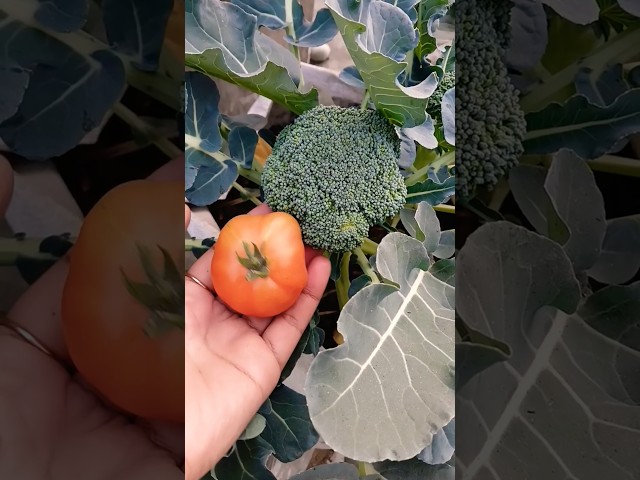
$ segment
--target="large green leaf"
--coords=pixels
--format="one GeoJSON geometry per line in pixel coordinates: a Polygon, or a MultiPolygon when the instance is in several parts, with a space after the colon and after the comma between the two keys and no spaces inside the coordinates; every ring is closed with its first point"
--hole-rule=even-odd
{"type": "Polygon", "coordinates": [[[185,0],[185,64],[189,67],[234,83],[273,100],[287,107],[295,113],[299,114],[317,105],[318,98],[316,89],[304,93],[299,90],[300,66],[291,53],[271,39],[257,30],[257,18],[233,4],[216,0],[185,0]]]}
{"type": "Polygon", "coordinates": [[[272,445],[274,457],[285,463],[293,461],[300,457],[317,443],[318,436],[310,420],[305,397],[284,385],[279,385],[271,394],[269,398],[258,411],[266,419],[266,426],[260,437],[272,445]]]}
{"type": "Polygon", "coordinates": [[[526,115],[527,131],[524,143],[525,152],[529,154],[549,154],[565,149],[571,150],[581,157],[590,160],[608,153],[620,140],[640,131],[640,87],[626,91],[608,106],[602,106],[591,103],[587,98],[581,95],[573,96],[563,104],[553,103],[541,110],[526,115]]]}
{"type": "Polygon", "coordinates": [[[526,217],[539,233],[547,236],[562,245],[577,272],[581,272],[590,268],[598,260],[606,228],[604,202],[602,195],[596,184],[593,173],[584,160],[580,159],[570,152],[563,151],[556,155],[550,168],[545,177],[544,172],[533,166],[518,166],[510,174],[510,184],[515,198],[526,217]]]}
{"type": "Polygon", "coordinates": [[[632,279],[640,268],[640,215],[629,216],[612,219],[607,222],[605,235],[600,256],[597,261],[587,273],[591,277],[602,283],[611,284],[619,284],[624,283],[632,279]]]}
{"type": "Polygon", "coordinates": [[[574,478],[611,478],[630,480],[640,477],[640,457],[628,446],[640,443],[638,376],[630,373],[640,370],[640,347],[635,327],[640,317],[640,283],[627,287],[609,287],[593,295],[579,308],[580,288],[569,259],[558,244],[540,235],[506,222],[495,222],[483,226],[470,236],[458,255],[457,286],[464,292],[458,296],[457,312],[470,327],[509,345],[512,354],[472,377],[457,392],[456,417],[465,419],[465,435],[457,437],[456,464],[462,480],[482,479],[487,471],[495,471],[494,479],[523,478],[523,464],[529,478],[559,479],[574,478]]]}
{"type": "Polygon", "coordinates": [[[421,61],[428,55],[435,51],[436,47],[436,40],[434,36],[433,25],[434,21],[442,17],[448,12],[449,6],[451,0],[422,0],[418,6],[418,21],[417,26],[419,33],[419,41],[414,52],[421,61]]]}
{"type": "Polygon", "coordinates": [[[237,442],[228,456],[221,458],[211,471],[211,476],[217,480],[276,480],[275,476],[265,467],[266,460],[272,451],[270,445],[259,436],[249,440],[242,440],[237,442]]]}
{"type": "Polygon", "coordinates": [[[425,112],[427,101],[437,86],[438,79],[435,73],[419,84],[411,87],[405,87],[398,79],[407,67],[406,56],[412,52],[417,43],[417,36],[410,18],[401,8],[382,1],[366,0],[355,2],[348,0],[327,0],[326,4],[331,11],[347,48],[362,78],[376,108],[381,112],[395,125],[410,128],[423,125],[427,118],[425,112]]]}
{"type": "Polygon", "coordinates": [[[454,467],[448,464],[440,465],[429,465],[417,459],[412,459],[407,461],[399,462],[387,461],[374,464],[374,468],[382,475],[385,480],[455,480],[455,471],[454,467]]]}
{"type": "Polygon", "coordinates": [[[360,480],[358,469],[354,465],[347,463],[335,463],[333,464],[321,465],[301,473],[290,478],[289,480],[360,480]]]}
{"type": "MultiPolygon", "coordinates": [[[[392,233],[384,237],[377,250],[376,267],[380,275],[398,285],[372,284],[362,289],[348,301],[340,315],[338,327],[346,342],[338,347],[320,353],[311,365],[305,388],[311,417],[325,443],[349,457],[363,461],[404,460],[414,457],[431,443],[433,435],[454,417],[454,288],[436,278],[428,270],[431,261],[424,245],[418,240],[399,233],[392,233]]],[[[423,231],[428,229],[422,222],[422,215],[417,215],[417,227],[423,231]]]]}

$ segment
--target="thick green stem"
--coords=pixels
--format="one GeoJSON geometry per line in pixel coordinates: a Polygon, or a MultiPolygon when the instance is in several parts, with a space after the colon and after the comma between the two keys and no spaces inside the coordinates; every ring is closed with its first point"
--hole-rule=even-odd
{"type": "Polygon", "coordinates": [[[240,167],[238,170],[240,176],[249,180],[257,185],[261,185],[261,174],[257,172],[254,170],[247,169],[240,167]]]}
{"type": "Polygon", "coordinates": [[[232,186],[241,194],[242,198],[249,200],[257,206],[261,206],[262,202],[252,195],[243,187],[236,182],[233,182],[232,186]]]}
{"type": "Polygon", "coordinates": [[[154,145],[166,155],[171,158],[175,158],[183,154],[183,151],[166,138],[162,137],[158,138],[154,138],[152,128],[136,114],[121,103],[119,102],[113,105],[112,109],[115,114],[132,128],[140,132],[152,141],[154,145]]]}
{"type": "Polygon", "coordinates": [[[335,281],[336,289],[336,294],[340,310],[345,306],[349,299],[348,294],[348,290],[350,285],[349,272],[350,259],[352,254],[349,252],[345,252],[342,257],[340,265],[340,274],[339,278],[335,281]]]}
{"type": "Polygon", "coordinates": [[[377,275],[370,266],[369,261],[365,254],[363,253],[362,249],[358,247],[352,251],[357,256],[357,261],[364,274],[368,276],[371,279],[372,283],[381,283],[377,275]]]}
{"type": "MultiPolygon", "coordinates": [[[[40,252],[40,246],[43,241],[43,238],[28,238],[24,239],[12,237],[14,238],[0,238],[0,266],[14,266],[19,258],[27,258],[32,260],[45,261],[56,261],[60,257],[47,253],[40,252]]],[[[74,240],[68,239],[71,243],[74,240]]]]}
{"type": "Polygon", "coordinates": [[[363,111],[367,109],[369,100],[370,98],[370,94],[369,90],[365,90],[365,93],[362,101],[359,109],[363,111]]]}
{"type": "MultiPolygon", "coordinates": [[[[285,14],[286,30],[288,35],[295,41],[296,39],[296,35],[294,23],[293,10],[293,2],[298,0],[285,0],[285,14]]],[[[301,58],[299,50],[297,46],[287,42],[290,50],[297,60],[300,65],[301,62],[301,58]]],[[[298,87],[302,91],[304,84],[304,79],[302,69],[300,69],[300,79],[298,87]]]]}
{"type": "Polygon", "coordinates": [[[437,158],[432,162],[426,165],[405,179],[405,185],[412,185],[421,181],[427,176],[428,171],[432,168],[436,170],[445,165],[450,165],[455,163],[455,152],[453,150],[437,158]]]}
{"type": "Polygon", "coordinates": [[[433,206],[433,210],[444,213],[448,213],[455,214],[455,206],[451,205],[444,204],[440,204],[440,205],[433,206]]]}
{"type": "Polygon", "coordinates": [[[372,255],[376,254],[379,245],[375,242],[368,238],[365,238],[362,245],[360,247],[365,254],[368,255],[372,255]]]}

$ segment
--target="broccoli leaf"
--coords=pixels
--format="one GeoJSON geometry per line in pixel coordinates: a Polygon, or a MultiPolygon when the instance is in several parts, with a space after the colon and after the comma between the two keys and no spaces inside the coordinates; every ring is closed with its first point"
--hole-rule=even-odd
{"type": "Polygon", "coordinates": [[[237,6],[227,2],[198,0],[186,0],[185,9],[185,65],[194,69],[239,85],[282,104],[298,115],[318,104],[318,94],[316,89],[304,93],[297,88],[300,78],[300,66],[292,54],[257,29],[257,18],[237,6]],[[221,29],[221,25],[229,26],[221,29]]]}
{"type": "Polygon", "coordinates": [[[527,218],[538,232],[547,236],[562,246],[573,265],[576,272],[582,272],[593,266],[600,256],[600,250],[605,234],[605,210],[602,195],[596,184],[593,173],[583,160],[566,151],[556,155],[550,168],[545,177],[544,171],[532,166],[518,166],[511,172],[510,183],[514,197],[527,218]],[[588,203],[591,208],[583,208],[588,203]]]}
{"type": "Polygon", "coordinates": [[[355,466],[349,463],[335,463],[329,464],[320,465],[292,477],[288,480],[359,480],[360,478],[358,470],[355,466]]]}
{"type": "Polygon", "coordinates": [[[430,446],[426,448],[418,455],[418,459],[430,465],[438,465],[443,464],[451,460],[455,450],[455,417],[447,425],[443,427],[434,435],[433,440],[430,446]]]}
{"type": "Polygon", "coordinates": [[[29,75],[26,70],[18,67],[12,68],[0,67],[0,83],[3,87],[0,91],[0,123],[16,113],[21,103],[29,82],[29,75]]]}
{"type": "MultiPolygon", "coordinates": [[[[381,276],[398,285],[372,284],[359,291],[345,305],[338,321],[338,329],[346,342],[331,350],[320,352],[311,365],[305,387],[311,417],[318,432],[329,446],[351,458],[369,462],[387,459],[402,460],[413,458],[431,443],[433,435],[453,419],[454,399],[454,288],[436,278],[426,270],[431,263],[423,243],[401,233],[391,233],[384,237],[377,250],[376,267],[381,276]],[[405,408],[391,408],[401,403],[405,408]],[[366,419],[376,418],[375,423],[366,419]]],[[[427,230],[419,215],[415,228],[427,230]]]]}
{"type": "Polygon", "coordinates": [[[261,434],[264,430],[266,425],[266,421],[264,417],[258,413],[252,418],[252,419],[241,435],[238,440],[249,440],[255,438],[261,434]]]}
{"type": "Polygon", "coordinates": [[[549,154],[565,149],[571,150],[584,159],[594,159],[610,152],[621,139],[640,131],[640,88],[628,90],[607,106],[602,106],[591,103],[587,98],[581,95],[574,95],[563,104],[553,103],[541,110],[526,115],[527,131],[523,145],[527,154],[549,154]]]}
{"type": "Polygon", "coordinates": [[[412,51],[417,43],[417,36],[409,16],[399,8],[386,2],[367,0],[352,2],[348,0],[327,0],[326,4],[331,11],[347,48],[377,109],[382,113],[395,125],[409,128],[422,125],[426,118],[425,111],[428,98],[436,89],[438,82],[437,74],[433,73],[418,85],[406,87],[400,83],[399,76],[405,72],[407,54],[413,55],[412,51]]]}
{"type": "Polygon", "coordinates": [[[237,441],[232,450],[228,455],[220,459],[211,472],[211,476],[216,480],[225,480],[229,479],[240,480],[276,480],[276,478],[265,465],[267,457],[272,453],[273,449],[265,440],[259,436],[249,440],[243,440],[237,441]]]}
{"type": "Polygon", "coordinates": [[[41,0],[34,14],[34,19],[38,21],[43,27],[48,28],[57,32],[72,32],[81,28],[86,22],[89,10],[89,2],[86,0],[53,0],[43,1],[41,0]]]}
{"type": "Polygon", "coordinates": [[[587,272],[589,276],[602,283],[611,284],[619,284],[624,283],[632,279],[640,268],[640,252],[637,248],[640,244],[640,215],[629,216],[611,219],[607,222],[605,236],[602,244],[600,256],[597,261],[587,272]]]}
{"type": "Polygon", "coordinates": [[[102,0],[102,7],[105,29],[110,44],[117,50],[131,56],[134,67],[144,71],[153,71],[157,69],[163,44],[166,25],[173,6],[173,0],[102,0]]]}
{"type": "Polygon", "coordinates": [[[186,72],[185,77],[185,95],[186,99],[185,118],[185,196],[190,203],[199,206],[210,205],[229,189],[237,177],[238,166],[236,162],[220,151],[222,144],[222,139],[219,129],[219,113],[218,109],[219,93],[213,80],[198,72],[186,72]]]}
{"type": "Polygon", "coordinates": [[[599,17],[600,11],[598,4],[596,0],[542,0],[542,2],[552,8],[557,13],[564,18],[574,23],[581,25],[585,25],[597,21],[599,17]]]}
{"type": "Polygon", "coordinates": [[[455,88],[453,88],[448,90],[443,94],[441,106],[441,115],[445,140],[451,145],[455,147],[455,133],[456,129],[455,124],[455,88]]]}
{"type": "Polygon", "coordinates": [[[425,181],[414,184],[407,187],[407,195],[406,202],[409,204],[416,204],[421,202],[425,202],[432,206],[435,206],[444,203],[455,194],[455,189],[456,185],[454,176],[450,176],[440,183],[428,177],[425,181]]]}
{"type": "Polygon", "coordinates": [[[448,12],[450,0],[424,0],[420,2],[417,28],[419,32],[419,40],[415,50],[415,53],[420,61],[423,61],[427,55],[431,54],[436,48],[436,39],[434,38],[433,25],[435,21],[442,17],[448,12]]]}
{"type": "Polygon", "coordinates": [[[385,480],[455,480],[455,468],[451,465],[447,464],[437,465],[429,465],[416,458],[401,462],[386,461],[374,464],[375,470],[381,474],[385,480]]]}
{"type": "Polygon", "coordinates": [[[640,440],[640,429],[637,423],[637,377],[629,374],[640,367],[640,354],[633,327],[640,314],[640,283],[625,287],[608,287],[593,295],[580,308],[581,291],[570,261],[561,247],[547,238],[506,222],[493,222],[482,226],[471,235],[458,255],[456,284],[468,294],[458,297],[456,311],[470,327],[509,345],[512,355],[471,378],[457,390],[456,415],[475,427],[456,441],[456,454],[463,480],[477,478],[478,473],[491,466],[500,465],[501,478],[518,478],[523,464],[535,465],[534,478],[566,477],[587,478],[604,476],[631,480],[640,474],[640,458],[625,447],[640,440]],[[576,456],[573,447],[580,444],[580,455],[576,456]],[[502,447],[508,442],[510,447],[508,452],[502,447]],[[491,271],[491,283],[485,280],[491,271]],[[478,445],[477,438],[487,439],[478,445]]]}
{"type": "MultiPolygon", "coordinates": [[[[87,36],[70,33],[52,35],[51,31],[34,18],[34,12],[44,7],[37,0],[26,0],[21,2],[4,2],[0,8],[0,41],[4,50],[3,71],[16,72],[10,75],[12,81],[3,84],[2,97],[15,100],[2,107],[0,136],[13,152],[31,159],[46,159],[64,154],[75,146],[91,131],[101,124],[114,103],[120,99],[125,90],[125,70],[121,60],[103,45],[87,36]],[[16,108],[15,101],[18,97],[22,99],[16,108]]],[[[51,23],[59,21],[50,17],[51,23]]],[[[64,17],[64,9],[59,12],[64,17]]]]}
{"type": "MultiPolygon", "coordinates": [[[[337,27],[328,9],[324,8],[317,11],[315,18],[311,23],[305,20],[302,6],[296,0],[292,0],[292,23],[296,39],[287,34],[284,38],[288,43],[303,47],[310,47],[322,45],[330,41],[337,33],[337,27]]],[[[252,0],[231,0],[232,3],[240,7],[249,14],[257,15],[257,26],[263,26],[275,30],[287,28],[286,1],[252,0]]]]}
{"type": "Polygon", "coordinates": [[[287,463],[296,460],[317,443],[318,436],[310,420],[305,397],[284,385],[279,385],[270,395],[258,412],[266,419],[266,426],[260,437],[268,442],[273,448],[273,454],[279,461],[287,463]]]}

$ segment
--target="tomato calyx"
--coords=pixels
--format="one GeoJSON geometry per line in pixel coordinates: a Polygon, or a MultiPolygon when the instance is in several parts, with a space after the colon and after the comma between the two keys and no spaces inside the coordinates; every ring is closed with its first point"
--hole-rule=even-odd
{"type": "Polygon", "coordinates": [[[148,283],[132,281],[121,267],[121,271],[127,290],[135,299],[149,310],[150,314],[144,326],[144,333],[149,337],[154,338],[175,328],[184,330],[184,286],[182,277],[174,261],[165,249],[158,245],[163,255],[163,267],[161,272],[152,263],[150,250],[143,246],[137,245],[140,260],[147,279],[148,283]]]}
{"type": "Polygon", "coordinates": [[[243,248],[247,257],[242,257],[236,253],[237,258],[241,265],[247,269],[246,280],[251,281],[261,278],[267,278],[269,274],[268,262],[266,258],[265,258],[256,244],[252,242],[253,248],[253,252],[250,251],[250,247],[247,242],[243,241],[243,248]]]}

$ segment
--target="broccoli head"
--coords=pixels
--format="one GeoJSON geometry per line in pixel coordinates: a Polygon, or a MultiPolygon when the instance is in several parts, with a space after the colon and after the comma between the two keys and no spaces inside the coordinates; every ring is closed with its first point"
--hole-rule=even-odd
{"type": "Polygon", "coordinates": [[[510,81],[507,68],[503,60],[509,41],[510,12],[512,5],[511,0],[460,0],[455,3],[457,76],[456,87],[456,181],[458,193],[463,199],[472,196],[477,186],[482,185],[492,188],[503,175],[516,165],[524,150],[522,144],[526,130],[526,123],[519,102],[519,94],[510,81]]]}
{"type": "Polygon", "coordinates": [[[400,153],[400,142],[392,125],[377,111],[331,106],[318,106],[304,113],[278,135],[271,154],[267,159],[262,174],[262,186],[265,202],[275,211],[287,212],[296,218],[300,224],[304,240],[309,246],[331,252],[347,251],[358,247],[367,235],[370,227],[397,213],[405,203],[407,190],[397,164],[400,153]]]}
{"type": "Polygon", "coordinates": [[[441,105],[443,96],[447,91],[456,86],[455,71],[450,70],[445,72],[436,89],[429,98],[427,106],[427,113],[440,124],[442,123],[441,114],[441,105]]]}

